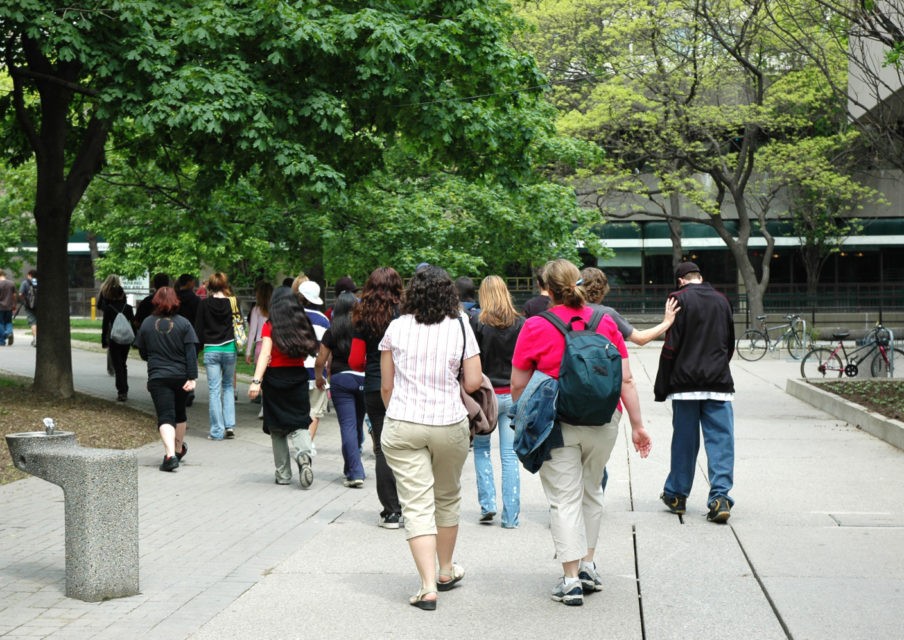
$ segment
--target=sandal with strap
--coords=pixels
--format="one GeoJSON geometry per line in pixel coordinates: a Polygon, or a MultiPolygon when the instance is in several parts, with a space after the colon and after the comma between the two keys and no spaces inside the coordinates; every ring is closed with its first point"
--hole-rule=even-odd
{"type": "Polygon", "coordinates": [[[438,591],[447,591],[452,589],[459,582],[465,577],[465,571],[460,565],[453,563],[451,569],[447,571],[441,570],[438,572],[437,587],[438,591]],[[442,580],[442,578],[448,578],[448,580],[442,580]]]}
{"type": "Polygon", "coordinates": [[[429,600],[425,597],[431,594],[436,595],[436,590],[426,590],[421,589],[418,593],[409,598],[409,603],[413,606],[417,607],[422,610],[431,611],[436,609],[437,602],[436,598],[429,600]]]}

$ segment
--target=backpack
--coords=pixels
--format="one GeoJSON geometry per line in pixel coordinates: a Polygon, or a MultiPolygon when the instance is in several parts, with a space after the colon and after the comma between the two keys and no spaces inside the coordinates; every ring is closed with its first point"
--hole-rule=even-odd
{"type": "Polygon", "coordinates": [[[36,285],[29,280],[26,284],[24,295],[24,300],[26,308],[31,310],[35,309],[36,299],[36,285]]]}
{"type": "Polygon", "coordinates": [[[572,318],[567,325],[558,317],[548,310],[538,314],[554,325],[564,335],[565,347],[560,366],[558,384],[558,395],[556,403],[557,417],[568,424],[579,425],[602,425],[608,423],[616,409],[620,398],[622,382],[622,358],[616,346],[604,335],[597,333],[597,328],[604,314],[601,310],[595,310],[584,330],[573,330],[573,322],[584,320],[579,317],[572,318]]]}
{"type": "Polygon", "coordinates": [[[131,345],[135,338],[135,333],[130,323],[122,311],[118,311],[111,328],[110,335],[110,340],[121,345],[131,345]]]}

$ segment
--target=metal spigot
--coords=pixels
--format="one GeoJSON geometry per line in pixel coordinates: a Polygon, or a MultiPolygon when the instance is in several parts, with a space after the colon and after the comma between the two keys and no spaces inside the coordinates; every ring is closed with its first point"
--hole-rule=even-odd
{"type": "Polygon", "coordinates": [[[43,418],[43,423],[45,427],[45,431],[46,435],[53,435],[55,428],[55,424],[53,419],[49,417],[43,418]]]}

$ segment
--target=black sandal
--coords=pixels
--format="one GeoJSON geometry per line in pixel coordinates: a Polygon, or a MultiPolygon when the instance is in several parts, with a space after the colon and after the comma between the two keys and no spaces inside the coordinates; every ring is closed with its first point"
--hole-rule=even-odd
{"type": "Polygon", "coordinates": [[[423,589],[416,594],[408,599],[411,605],[427,611],[431,611],[436,609],[437,601],[435,598],[431,600],[425,599],[427,595],[436,594],[435,590],[424,591],[423,589]]]}

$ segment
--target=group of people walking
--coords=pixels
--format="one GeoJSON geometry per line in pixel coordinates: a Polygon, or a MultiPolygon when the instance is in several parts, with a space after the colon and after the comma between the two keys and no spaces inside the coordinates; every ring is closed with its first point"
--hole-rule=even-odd
{"type": "MultiPolygon", "coordinates": [[[[609,288],[604,273],[591,267],[582,271],[566,260],[553,260],[539,272],[540,294],[519,314],[502,277],[485,276],[473,301],[473,283],[454,281],[439,267],[422,263],[406,285],[390,266],[375,269],[360,290],[349,277],[337,283],[335,306],[323,311],[319,285],[302,275],[276,288],[262,282],[257,288],[245,358],[256,365],[247,395],[262,402],[263,429],[271,436],[276,484],[291,484],[295,464],[302,489],[312,485],[315,429],[330,393],[339,423],[345,487],[362,488],[367,477],[361,458],[368,420],[375,460],[375,482],[382,527],[404,528],[421,586],[408,602],[424,611],[437,608],[437,594],[459,586],[466,572],[454,559],[461,511],[461,477],[472,439],[462,393],[476,392],[486,374],[500,410],[496,433],[472,438],[481,524],[492,524],[500,511],[502,528],[517,529],[520,521],[520,460],[539,476],[550,507],[550,529],[562,573],[551,598],[567,605],[581,605],[585,595],[603,589],[595,561],[608,459],[616,442],[621,414],[628,413],[633,448],[646,458],[653,443],[645,427],[625,340],[641,345],[665,332],[654,399],[672,401],[673,427],[670,471],[660,498],[671,512],[683,515],[692,485],[701,429],[709,463],[709,520],[724,523],[730,515],[733,474],[733,384],[728,365],[735,344],[731,309],[726,299],[704,282],[696,264],[683,262],[676,271],[678,290],[669,296],[661,324],[639,332],[614,310],[601,304],[609,288]],[[618,407],[605,424],[573,424],[557,412],[557,385],[566,342],[553,318],[579,331],[594,330],[609,340],[620,356],[621,378],[618,407]],[[499,508],[490,445],[497,433],[502,468],[499,508]],[[540,433],[529,454],[522,456],[524,439],[540,433]]],[[[164,283],[150,297],[150,315],[136,322],[135,345],[148,364],[148,387],[154,402],[165,452],[161,470],[174,470],[185,455],[186,404],[197,378],[197,348],[203,349],[210,396],[210,439],[219,440],[235,436],[234,374],[236,356],[232,295],[225,273],[210,276],[192,321],[179,315],[183,305],[177,292],[164,283]]],[[[120,288],[112,287],[105,311],[105,335],[108,314],[124,313],[118,304],[120,288]]]]}
{"type": "Polygon", "coordinates": [[[24,313],[31,332],[31,346],[35,348],[37,337],[37,272],[33,269],[28,271],[18,289],[13,281],[9,280],[5,269],[0,268],[0,346],[13,346],[15,337],[13,326],[13,321],[21,309],[24,313]]]}

